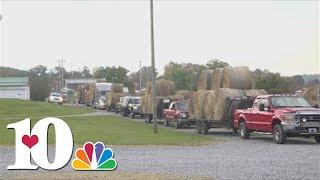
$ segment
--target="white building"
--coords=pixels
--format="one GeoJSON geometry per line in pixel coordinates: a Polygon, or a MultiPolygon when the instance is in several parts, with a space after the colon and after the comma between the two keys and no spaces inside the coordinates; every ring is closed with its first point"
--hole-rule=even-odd
{"type": "Polygon", "coordinates": [[[17,99],[30,100],[30,90],[29,86],[28,77],[0,77],[0,98],[10,98],[17,99]]]}

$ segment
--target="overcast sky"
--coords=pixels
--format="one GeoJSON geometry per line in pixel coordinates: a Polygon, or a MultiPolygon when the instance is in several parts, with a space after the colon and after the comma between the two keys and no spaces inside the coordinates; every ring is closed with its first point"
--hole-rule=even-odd
{"type": "MultiPolygon", "coordinates": [[[[188,62],[202,64],[213,58],[217,58],[227,62],[232,66],[246,65],[252,70],[257,68],[268,69],[273,72],[279,72],[283,75],[320,73],[319,52],[320,31],[319,14],[320,5],[318,1],[300,1],[296,0],[268,1],[192,1],[155,1],[155,22],[156,66],[161,73],[165,65],[171,60],[177,62],[188,62]]],[[[28,69],[40,63],[51,68],[58,65],[57,61],[60,57],[66,60],[65,66],[67,70],[78,70],[86,65],[91,68],[99,66],[122,66],[131,71],[136,71],[139,67],[139,59],[143,65],[150,65],[150,34],[149,1],[140,1],[21,1],[1,1],[1,10],[3,17],[1,24],[1,58],[0,65],[13,67],[21,69],[28,69]]]]}

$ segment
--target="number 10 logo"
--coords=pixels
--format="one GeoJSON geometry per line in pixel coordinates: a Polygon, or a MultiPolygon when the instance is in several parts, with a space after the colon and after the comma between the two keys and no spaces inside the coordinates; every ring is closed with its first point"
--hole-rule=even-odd
{"type": "Polygon", "coordinates": [[[30,133],[30,120],[29,118],[22,121],[10,124],[6,128],[15,130],[15,163],[7,167],[7,169],[37,169],[39,166],[44,169],[50,170],[54,170],[59,169],[65,166],[69,161],[71,157],[73,150],[73,137],[71,131],[69,127],[63,120],[56,118],[49,117],[38,121],[34,126],[30,133]],[[55,130],[55,155],[54,162],[50,163],[48,159],[48,129],[50,125],[53,125],[55,130]],[[36,165],[31,164],[31,156],[34,161],[36,165]]]}

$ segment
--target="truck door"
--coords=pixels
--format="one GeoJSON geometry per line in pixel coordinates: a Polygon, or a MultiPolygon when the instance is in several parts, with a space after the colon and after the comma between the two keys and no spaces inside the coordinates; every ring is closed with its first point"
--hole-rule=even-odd
{"type": "Polygon", "coordinates": [[[259,130],[264,131],[270,131],[271,129],[271,123],[272,115],[269,111],[268,108],[269,110],[269,106],[270,104],[268,98],[264,98],[261,100],[261,104],[263,104],[265,108],[263,109],[265,110],[261,111],[259,110],[258,114],[259,118],[259,130]]]}
{"type": "Polygon", "coordinates": [[[256,130],[260,129],[260,121],[258,113],[259,113],[259,107],[261,100],[260,98],[257,98],[254,103],[252,109],[252,110],[249,117],[248,117],[247,121],[249,129],[256,130]]]}
{"type": "Polygon", "coordinates": [[[168,112],[168,119],[174,119],[174,115],[175,111],[174,112],[175,107],[175,103],[174,102],[170,104],[168,112]]]}

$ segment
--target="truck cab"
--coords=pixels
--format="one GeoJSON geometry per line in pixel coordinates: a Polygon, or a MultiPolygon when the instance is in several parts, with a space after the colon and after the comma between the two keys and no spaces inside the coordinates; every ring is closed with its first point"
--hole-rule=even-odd
{"type": "Polygon", "coordinates": [[[189,119],[188,102],[186,101],[174,101],[172,102],[171,102],[168,109],[164,109],[163,111],[164,117],[164,123],[166,127],[167,125],[168,127],[169,123],[174,123],[174,127],[177,128],[184,124],[189,125],[191,125],[191,122],[187,120],[189,119]]]}
{"type": "Polygon", "coordinates": [[[287,137],[295,137],[300,136],[307,137],[314,136],[317,143],[320,143],[320,110],[312,107],[303,97],[288,95],[265,95],[261,96],[258,96],[255,100],[252,107],[245,110],[236,110],[234,114],[234,127],[239,129],[241,138],[245,139],[249,138],[251,132],[255,131],[260,132],[265,132],[272,133],[274,141],[279,144],[283,144],[287,141],[287,137]]]}

